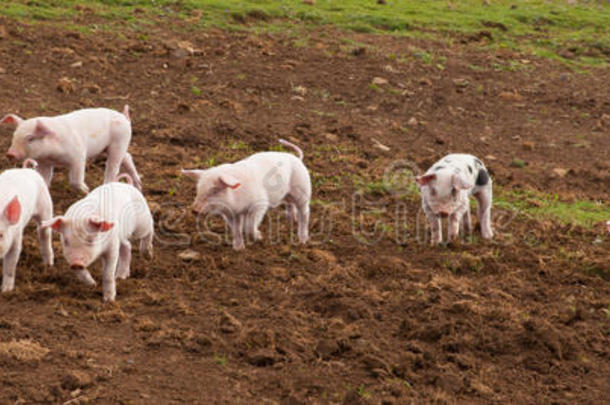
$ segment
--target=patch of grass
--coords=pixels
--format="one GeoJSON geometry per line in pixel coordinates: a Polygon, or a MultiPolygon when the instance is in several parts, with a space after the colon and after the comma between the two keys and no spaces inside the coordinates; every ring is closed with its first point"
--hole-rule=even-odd
{"type": "Polygon", "coordinates": [[[532,191],[520,190],[506,190],[495,186],[494,193],[495,194],[494,205],[502,209],[515,210],[520,214],[524,214],[539,218],[546,218],[556,220],[566,224],[573,224],[591,228],[597,224],[610,218],[610,207],[601,202],[585,200],[580,200],[569,202],[565,202],[560,200],[557,195],[549,195],[532,191]]]}
{"type": "MultiPolygon", "coordinates": [[[[576,67],[587,66],[608,66],[610,37],[608,26],[610,19],[610,4],[606,1],[590,1],[571,4],[565,1],[525,0],[517,2],[510,0],[495,0],[486,5],[479,0],[462,0],[458,2],[432,1],[390,1],[385,5],[377,5],[373,0],[318,0],[314,7],[299,0],[95,0],[3,0],[0,15],[29,22],[48,21],[74,22],[78,16],[92,14],[107,21],[108,25],[99,25],[105,29],[111,29],[114,22],[138,30],[158,23],[160,18],[168,17],[189,20],[188,29],[196,30],[213,26],[229,30],[246,30],[274,32],[300,31],[292,38],[295,46],[309,46],[305,29],[321,25],[332,25],[344,30],[363,33],[382,33],[448,41],[456,35],[465,37],[485,31],[490,35],[482,45],[492,49],[507,48],[538,56],[555,58],[576,67]],[[572,56],[564,58],[565,50],[569,50],[572,56]]],[[[429,59],[423,53],[422,60],[429,59]]]]}

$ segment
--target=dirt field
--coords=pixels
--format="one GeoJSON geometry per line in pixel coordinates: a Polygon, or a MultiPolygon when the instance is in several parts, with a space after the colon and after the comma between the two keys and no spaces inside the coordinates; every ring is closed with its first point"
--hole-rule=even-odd
{"type": "MultiPolygon", "coordinates": [[[[186,35],[162,26],[149,35],[100,33],[92,36],[42,25],[28,26],[0,20],[6,31],[0,42],[0,114],[14,112],[26,117],[57,114],[88,106],[131,107],[134,130],[131,151],[145,183],[145,194],[156,212],[158,230],[154,261],[134,253],[131,279],[119,282],[116,304],[102,304],[101,289],[80,285],[68,268],[55,235],[56,267],[43,269],[34,228],[28,229],[14,292],[0,296],[0,403],[341,403],[603,403],[610,395],[610,242],[600,222],[593,230],[525,216],[506,206],[495,208],[496,239],[433,248],[417,241],[419,198],[398,179],[401,167],[425,169],[446,152],[473,152],[485,161],[499,190],[538,190],[565,199],[598,199],[607,204],[610,185],[610,71],[578,74],[552,62],[527,58],[504,50],[490,55],[477,50],[477,38],[464,38],[452,47],[406,39],[318,31],[304,47],[285,37],[211,31],[186,35]],[[280,136],[301,144],[313,178],[312,242],[303,247],[292,243],[282,209],[271,212],[262,229],[266,240],[234,253],[220,220],[196,220],[188,208],[195,194],[192,180],[179,176],[179,170],[232,161],[276,146],[280,136]],[[442,68],[409,55],[422,48],[442,63],[442,68]],[[190,262],[177,257],[187,248],[201,254],[190,262]]],[[[77,198],[60,169],[50,190],[60,214],[77,198]]],[[[93,187],[101,183],[103,159],[89,164],[86,183],[93,187]]],[[[7,151],[13,127],[1,127],[0,150],[7,151]]],[[[2,157],[3,169],[14,165],[2,157]]]]}

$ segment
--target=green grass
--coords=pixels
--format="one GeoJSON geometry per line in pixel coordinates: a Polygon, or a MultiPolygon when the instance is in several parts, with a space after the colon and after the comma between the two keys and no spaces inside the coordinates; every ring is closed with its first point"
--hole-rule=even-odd
{"type": "Polygon", "coordinates": [[[580,200],[569,202],[561,201],[557,195],[549,195],[531,191],[519,190],[511,190],[500,188],[494,185],[494,206],[498,208],[509,210],[515,210],[520,214],[524,214],[538,218],[544,218],[556,220],[568,224],[573,224],[590,228],[601,222],[610,219],[610,207],[601,202],[586,200],[580,200]]]}
{"type": "MultiPolygon", "coordinates": [[[[92,30],[109,29],[116,23],[135,30],[143,30],[157,19],[166,17],[188,19],[191,29],[214,26],[234,30],[248,30],[286,33],[295,36],[295,46],[309,46],[303,29],[327,24],[349,31],[371,33],[387,33],[447,41],[454,41],[454,34],[469,35],[483,30],[491,32],[493,38],[486,46],[492,49],[507,48],[546,58],[560,59],[576,66],[607,66],[610,54],[610,3],[604,0],[581,1],[576,4],[569,4],[565,1],[525,0],[520,1],[492,0],[489,5],[483,5],[482,0],[431,0],[423,1],[389,0],[387,5],[379,5],[373,0],[318,0],[315,6],[306,5],[299,0],[91,0],[3,0],[0,15],[28,21],[63,21],[78,26],[78,17],[93,13],[100,21],[92,30]],[[574,58],[564,59],[560,54],[568,48],[574,58]]],[[[420,58],[427,59],[423,53],[420,58]]]]}

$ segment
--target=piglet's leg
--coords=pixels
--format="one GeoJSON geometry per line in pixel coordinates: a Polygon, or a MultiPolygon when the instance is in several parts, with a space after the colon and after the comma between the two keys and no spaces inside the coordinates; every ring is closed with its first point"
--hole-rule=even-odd
{"type": "Polygon", "coordinates": [[[263,238],[261,233],[258,229],[265,215],[268,206],[267,202],[261,204],[257,204],[253,209],[251,209],[247,216],[245,226],[245,232],[249,235],[256,241],[262,240],[263,238]]]}
{"type": "Polygon", "coordinates": [[[22,246],[22,234],[18,231],[10,248],[4,257],[3,262],[2,292],[10,291],[14,288],[16,269],[17,263],[21,252],[22,246]]]}
{"type": "Polygon", "coordinates": [[[130,274],[131,249],[131,244],[127,241],[122,243],[121,244],[119,250],[119,255],[117,269],[116,274],[116,278],[121,279],[126,279],[130,274]]]}
{"type": "Polygon", "coordinates": [[[121,163],[122,162],[126,152],[126,147],[112,147],[112,146],[108,148],[108,154],[106,162],[104,177],[104,184],[114,182],[118,176],[121,163]]]}
{"type": "Polygon", "coordinates": [[[88,270],[84,269],[80,270],[79,269],[76,273],[77,279],[86,285],[93,286],[97,284],[95,280],[92,277],[88,270]]]}
{"type": "Polygon", "coordinates": [[[424,204],[423,206],[424,212],[427,218],[430,225],[431,231],[431,239],[430,244],[433,245],[442,244],[442,225],[441,218],[435,214],[428,206],[424,204]]]}
{"type": "Polygon", "coordinates": [[[482,236],[485,239],[490,239],[493,237],[493,233],[491,225],[491,214],[492,196],[492,192],[491,183],[489,183],[488,186],[475,195],[478,201],[478,217],[480,224],[482,236]]]}
{"type": "Polygon", "coordinates": [[[39,239],[41,246],[41,251],[43,263],[48,266],[53,266],[54,262],[54,253],[52,247],[52,233],[51,228],[41,228],[39,225],[37,230],[39,239]]]}
{"type": "Polygon", "coordinates": [[[53,165],[46,163],[39,163],[37,170],[44,180],[48,188],[50,186],[53,175],[53,165]]]}
{"type": "Polygon", "coordinates": [[[300,243],[304,244],[308,241],[309,237],[308,231],[309,223],[310,212],[308,203],[305,203],[297,207],[297,211],[298,231],[297,230],[298,238],[300,243]]]}
{"type": "Polygon", "coordinates": [[[142,187],[142,183],[132,158],[131,154],[125,153],[121,163],[121,165],[127,174],[131,176],[134,182],[134,186],[141,191],[142,187]]]}
{"type": "Polygon", "coordinates": [[[448,221],[448,241],[451,241],[457,238],[459,234],[460,223],[463,216],[463,212],[455,212],[449,216],[448,221]]]}
{"type": "Polygon", "coordinates": [[[116,294],[116,288],[115,275],[117,267],[119,256],[119,247],[117,246],[110,249],[103,259],[104,263],[104,267],[102,273],[103,299],[106,302],[111,302],[115,300],[116,294]]]}
{"type": "Polygon", "coordinates": [[[85,194],[88,194],[89,190],[88,186],[85,183],[85,170],[86,160],[83,156],[83,158],[75,162],[70,166],[69,171],[69,181],[72,186],[80,191],[85,194]]]}
{"type": "Polygon", "coordinates": [[[244,213],[238,215],[234,215],[230,224],[232,229],[233,237],[233,250],[241,250],[245,248],[243,236],[245,217],[244,213]]]}
{"type": "Polygon", "coordinates": [[[472,226],[470,210],[469,209],[464,212],[460,225],[460,233],[465,237],[470,236],[472,232],[472,226]]]}
{"type": "Polygon", "coordinates": [[[51,219],[53,215],[53,204],[50,195],[46,189],[43,186],[39,193],[37,205],[37,214],[35,215],[35,219],[38,223],[38,228],[37,230],[40,244],[43,263],[48,266],[53,266],[54,262],[54,254],[52,246],[52,231],[51,227],[41,228],[40,223],[51,219]]]}
{"type": "Polygon", "coordinates": [[[154,233],[151,231],[150,233],[139,241],[139,249],[141,253],[145,254],[147,258],[152,259],[153,257],[153,241],[154,233]]]}

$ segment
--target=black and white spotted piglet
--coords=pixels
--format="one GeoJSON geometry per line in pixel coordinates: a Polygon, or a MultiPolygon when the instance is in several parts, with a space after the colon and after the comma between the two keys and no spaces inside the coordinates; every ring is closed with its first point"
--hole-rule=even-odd
{"type": "Polygon", "coordinates": [[[467,233],[471,232],[470,204],[469,197],[474,196],[478,201],[478,217],[483,238],[490,239],[494,236],[491,226],[492,182],[485,166],[479,159],[472,155],[466,154],[450,154],[438,161],[423,175],[416,178],[421,191],[423,209],[430,224],[432,236],[431,241],[432,245],[442,243],[441,217],[448,217],[448,240],[450,241],[458,236],[461,224],[467,233]]]}

